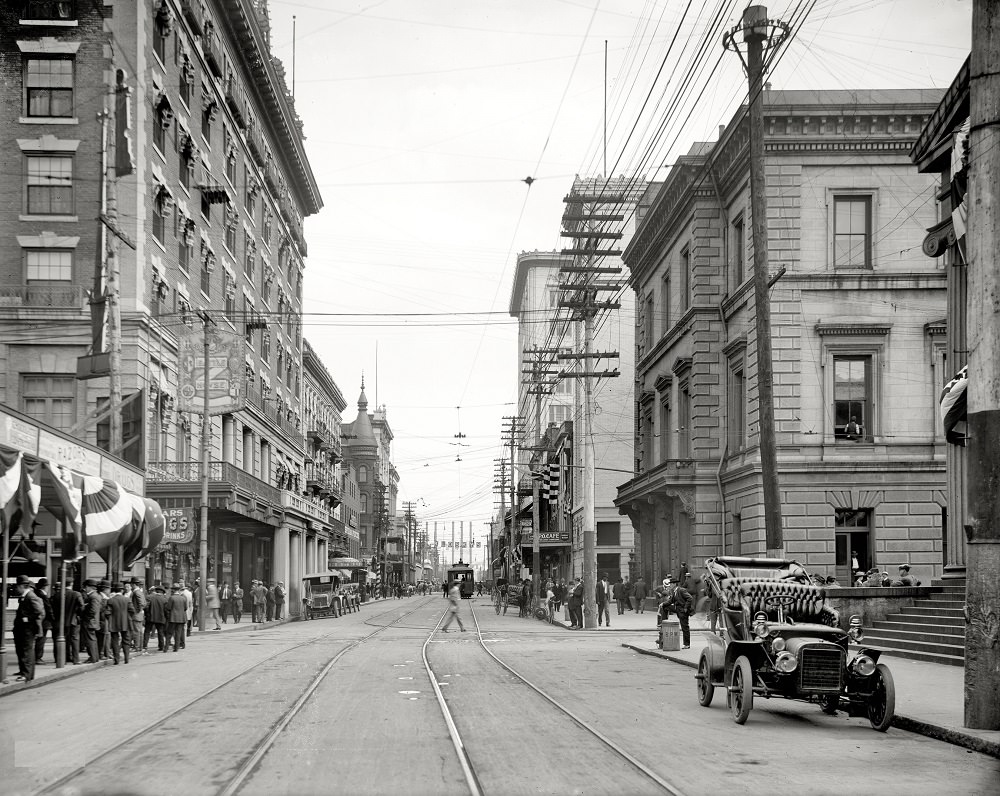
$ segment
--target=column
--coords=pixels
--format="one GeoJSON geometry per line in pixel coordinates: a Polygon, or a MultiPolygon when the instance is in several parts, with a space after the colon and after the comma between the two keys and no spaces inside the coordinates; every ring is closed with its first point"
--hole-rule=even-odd
{"type": "Polygon", "coordinates": [[[224,462],[231,464],[235,464],[235,431],[236,425],[235,418],[231,415],[224,415],[222,418],[222,458],[224,462]]]}
{"type": "Polygon", "coordinates": [[[298,531],[291,530],[289,534],[289,552],[288,559],[289,563],[288,602],[289,616],[301,616],[301,601],[302,597],[301,586],[301,580],[303,575],[302,562],[302,534],[298,531]]]}
{"type": "MultiPolygon", "coordinates": [[[[288,525],[284,522],[274,530],[272,549],[273,561],[272,570],[272,582],[282,581],[286,587],[286,600],[290,600],[291,593],[290,588],[292,582],[290,570],[290,535],[288,525]]],[[[286,608],[290,608],[290,604],[286,603],[286,608]]]]}

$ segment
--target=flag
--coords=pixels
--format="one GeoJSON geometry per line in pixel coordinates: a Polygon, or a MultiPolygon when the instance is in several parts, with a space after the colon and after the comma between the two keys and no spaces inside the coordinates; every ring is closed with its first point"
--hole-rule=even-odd
{"type": "Polygon", "coordinates": [[[941,394],[940,401],[940,411],[947,442],[965,447],[966,441],[968,366],[966,366],[946,385],[941,394]]]}
{"type": "Polygon", "coordinates": [[[0,446],[0,508],[5,524],[9,528],[13,516],[19,506],[18,495],[20,487],[22,470],[22,452],[0,446]]]}
{"type": "Polygon", "coordinates": [[[959,240],[966,235],[968,210],[967,199],[969,151],[969,142],[971,119],[967,118],[955,131],[951,156],[951,191],[952,219],[956,239],[959,240]]]}
{"type": "Polygon", "coordinates": [[[560,465],[557,463],[549,463],[543,473],[543,481],[541,495],[542,499],[547,499],[551,502],[558,502],[560,486],[560,465]]]}
{"type": "Polygon", "coordinates": [[[82,510],[84,534],[87,543],[91,550],[106,550],[119,543],[122,534],[131,528],[133,508],[125,490],[117,484],[95,476],[83,476],[83,489],[82,510]]]}
{"type": "Polygon", "coordinates": [[[156,548],[162,539],[165,523],[162,511],[156,501],[126,492],[127,497],[132,507],[132,515],[131,528],[121,536],[121,542],[123,554],[122,566],[126,569],[131,567],[136,561],[156,548]]]}

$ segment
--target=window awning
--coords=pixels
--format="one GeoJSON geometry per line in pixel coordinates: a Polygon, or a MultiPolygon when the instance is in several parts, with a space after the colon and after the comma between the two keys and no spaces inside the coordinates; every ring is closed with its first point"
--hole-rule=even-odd
{"type": "Polygon", "coordinates": [[[223,185],[216,183],[200,184],[198,188],[201,192],[203,198],[211,204],[231,204],[231,200],[228,191],[223,185]]]}

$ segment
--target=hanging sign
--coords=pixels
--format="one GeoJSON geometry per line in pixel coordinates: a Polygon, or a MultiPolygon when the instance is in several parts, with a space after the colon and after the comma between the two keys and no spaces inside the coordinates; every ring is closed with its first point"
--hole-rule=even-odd
{"type": "Polygon", "coordinates": [[[164,508],[162,511],[165,522],[163,543],[189,544],[193,541],[195,533],[194,510],[190,508],[164,508]]]}
{"type": "Polygon", "coordinates": [[[246,403],[245,338],[237,332],[220,330],[212,325],[207,328],[183,329],[179,339],[179,358],[178,399],[180,411],[200,414],[204,412],[205,366],[205,336],[208,336],[208,371],[209,415],[222,415],[245,409],[246,403]]]}

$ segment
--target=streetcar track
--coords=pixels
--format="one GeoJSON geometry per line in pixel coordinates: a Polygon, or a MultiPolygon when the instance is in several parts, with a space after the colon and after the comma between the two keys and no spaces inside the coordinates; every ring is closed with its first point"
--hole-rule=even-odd
{"type": "MultiPolygon", "coordinates": [[[[343,631],[337,628],[328,633],[277,651],[263,659],[244,668],[231,677],[201,693],[164,716],[158,718],[97,755],[82,765],[36,792],[36,796],[56,793],[95,764],[121,750],[158,726],[171,720],[201,701],[223,689],[250,672],[271,662],[278,657],[297,649],[331,639],[333,635],[343,631]]],[[[338,660],[347,652],[355,649],[374,636],[394,624],[379,625],[374,631],[359,639],[353,640],[327,663],[289,710],[282,715],[258,746],[244,762],[219,794],[231,796],[243,783],[283,729],[291,720],[338,660]]],[[[405,618],[423,606],[417,606],[412,610],[401,615],[399,619],[405,618]]]]}
{"type": "MultiPolygon", "coordinates": [[[[683,796],[682,792],[620,746],[590,725],[583,719],[499,658],[487,646],[473,606],[470,603],[470,612],[475,623],[477,640],[481,648],[501,667],[516,678],[584,730],[671,796],[683,796]]],[[[483,796],[484,792],[471,757],[453,717],[427,657],[427,648],[443,619],[443,614],[429,633],[421,650],[425,668],[448,728],[449,733],[471,792],[474,796],[483,796]]]]}

